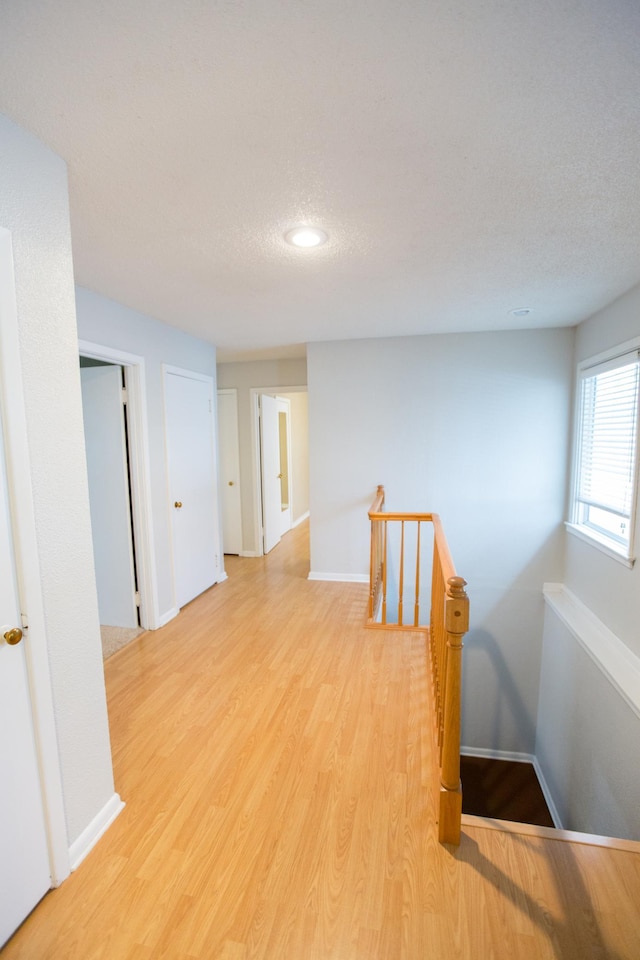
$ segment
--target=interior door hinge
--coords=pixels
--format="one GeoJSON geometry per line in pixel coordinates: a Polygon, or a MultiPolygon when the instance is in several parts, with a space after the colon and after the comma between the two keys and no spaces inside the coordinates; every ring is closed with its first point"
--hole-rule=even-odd
{"type": "Polygon", "coordinates": [[[121,391],[122,403],[125,404],[129,401],[128,400],[127,390],[124,386],[121,391]]]}
{"type": "Polygon", "coordinates": [[[134,595],[134,602],[136,607],[140,607],[141,605],[140,595],[139,591],[136,591],[134,595]]]}

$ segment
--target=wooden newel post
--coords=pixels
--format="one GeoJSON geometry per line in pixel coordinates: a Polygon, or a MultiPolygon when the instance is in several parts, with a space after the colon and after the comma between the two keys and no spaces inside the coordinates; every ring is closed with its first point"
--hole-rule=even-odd
{"type": "Polygon", "coordinates": [[[460,773],[461,701],[461,667],[463,643],[462,639],[469,627],[469,600],[465,591],[466,581],[458,576],[448,578],[445,605],[446,659],[444,699],[444,724],[441,760],[441,779],[439,813],[439,840],[444,843],[459,844],[461,827],[462,797],[460,773]]]}

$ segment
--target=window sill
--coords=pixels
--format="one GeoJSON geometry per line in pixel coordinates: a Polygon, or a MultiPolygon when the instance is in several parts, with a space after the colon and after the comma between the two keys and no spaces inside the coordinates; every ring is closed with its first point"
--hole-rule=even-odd
{"type": "Polygon", "coordinates": [[[635,561],[635,557],[629,557],[615,549],[605,537],[599,537],[597,533],[589,531],[585,528],[569,522],[565,522],[565,527],[568,532],[579,539],[593,546],[605,554],[628,568],[633,568],[635,561]]]}

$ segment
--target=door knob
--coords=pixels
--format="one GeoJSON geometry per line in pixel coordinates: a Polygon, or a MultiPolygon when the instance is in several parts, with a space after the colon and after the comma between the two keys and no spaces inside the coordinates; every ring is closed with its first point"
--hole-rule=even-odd
{"type": "Polygon", "coordinates": [[[12,628],[6,628],[6,632],[2,633],[7,644],[11,645],[15,645],[19,643],[23,637],[23,633],[21,629],[17,627],[12,628]]]}
{"type": "Polygon", "coordinates": [[[277,476],[278,479],[282,479],[283,478],[283,474],[281,473],[280,472],[277,476]]]}
{"type": "Polygon", "coordinates": [[[234,482],[233,481],[229,481],[228,484],[229,486],[233,486],[234,484],[234,482]]]}
{"type": "Polygon", "coordinates": [[[174,503],[174,507],[178,509],[182,508],[183,504],[182,505],[182,501],[175,501],[174,503]]]}

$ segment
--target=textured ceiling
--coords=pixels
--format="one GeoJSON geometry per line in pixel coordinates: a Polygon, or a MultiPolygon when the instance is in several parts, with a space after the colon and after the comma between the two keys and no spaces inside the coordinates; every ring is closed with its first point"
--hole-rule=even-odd
{"type": "Polygon", "coordinates": [[[46,142],[68,162],[75,268],[78,283],[217,344],[223,358],[248,357],[261,348],[285,356],[284,347],[314,340],[575,324],[640,281],[640,4],[633,0],[168,0],[5,0],[0,5],[0,109],[46,142]],[[284,244],[283,233],[298,222],[320,225],[331,239],[319,250],[299,251],[284,244]],[[514,320],[510,310],[531,307],[531,315],[514,320]]]}

